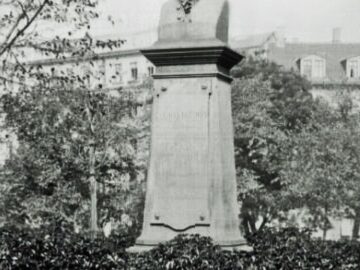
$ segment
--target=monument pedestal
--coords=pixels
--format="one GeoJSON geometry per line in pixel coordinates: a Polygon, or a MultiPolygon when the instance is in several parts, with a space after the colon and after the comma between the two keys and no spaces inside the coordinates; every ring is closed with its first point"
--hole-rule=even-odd
{"type": "Polygon", "coordinates": [[[210,236],[216,244],[228,249],[249,249],[239,230],[236,177],[234,157],[233,134],[231,107],[231,95],[229,67],[240,61],[241,56],[224,46],[219,47],[168,49],[154,49],[142,51],[144,55],[157,66],[157,72],[154,76],[154,92],[151,133],[151,153],[147,184],[147,193],[145,206],[143,230],[134,247],[130,251],[140,251],[150,249],[162,242],[170,240],[180,233],[210,236]],[[183,65],[184,60],[187,64],[183,65]]]}
{"type": "Polygon", "coordinates": [[[231,113],[231,95],[229,70],[241,60],[243,57],[226,46],[228,31],[228,5],[226,0],[200,0],[188,14],[178,12],[182,10],[178,0],[169,0],[163,5],[159,28],[159,40],[149,49],[141,51],[156,67],[154,80],[150,159],[148,174],[143,229],[140,237],[129,251],[141,251],[150,249],[163,242],[170,240],[179,234],[198,234],[211,237],[215,243],[226,249],[248,249],[246,242],[240,233],[238,213],[236,175],[234,157],[232,111],[231,113]]]}

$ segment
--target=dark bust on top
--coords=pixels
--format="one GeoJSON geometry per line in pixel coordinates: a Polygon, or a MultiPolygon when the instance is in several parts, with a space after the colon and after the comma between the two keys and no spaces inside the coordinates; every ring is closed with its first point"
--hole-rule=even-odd
{"type": "Polygon", "coordinates": [[[199,0],[179,0],[180,5],[184,11],[186,15],[190,13],[192,8],[199,0]]]}
{"type": "Polygon", "coordinates": [[[205,43],[209,45],[222,45],[226,44],[228,40],[229,12],[229,8],[227,0],[168,0],[162,7],[158,32],[159,39],[155,46],[156,47],[176,46],[178,47],[201,46],[205,43]]]}

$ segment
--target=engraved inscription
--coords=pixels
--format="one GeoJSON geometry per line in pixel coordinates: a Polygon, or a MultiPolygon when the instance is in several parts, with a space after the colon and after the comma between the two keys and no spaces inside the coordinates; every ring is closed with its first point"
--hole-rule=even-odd
{"type": "Polygon", "coordinates": [[[200,81],[197,88],[187,85],[195,82],[186,80],[181,83],[171,85],[156,105],[153,125],[154,161],[154,173],[158,184],[156,186],[158,195],[155,199],[155,209],[157,209],[161,217],[162,223],[172,227],[176,224],[183,228],[199,223],[199,216],[204,216],[203,221],[207,219],[208,214],[207,199],[208,183],[207,179],[208,169],[208,96],[206,91],[202,91],[200,81]]]}

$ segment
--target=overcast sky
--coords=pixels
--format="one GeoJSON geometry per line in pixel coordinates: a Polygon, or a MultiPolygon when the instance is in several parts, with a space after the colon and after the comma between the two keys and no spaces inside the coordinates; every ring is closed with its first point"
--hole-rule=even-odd
{"type": "MultiPolygon", "coordinates": [[[[332,29],[335,27],[342,27],[342,40],[348,42],[360,42],[360,0],[229,0],[231,13],[230,20],[230,36],[245,36],[253,34],[269,32],[277,29],[282,28],[288,40],[297,38],[301,41],[331,41],[332,29]]],[[[103,34],[150,31],[155,29],[158,23],[161,5],[167,0],[100,0],[101,3],[100,8],[104,19],[110,14],[115,20],[116,24],[112,27],[108,24],[104,22],[98,23],[94,26],[94,30],[97,35],[103,34]]]]}

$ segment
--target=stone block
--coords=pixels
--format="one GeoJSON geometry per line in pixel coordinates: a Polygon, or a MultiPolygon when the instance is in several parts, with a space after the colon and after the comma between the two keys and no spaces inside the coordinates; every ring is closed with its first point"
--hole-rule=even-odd
{"type": "Polygon", "coordinates": [[[195,4],[190,13],[186,15],[178,0],[168,0],[163,6],[158,30],[159,40],[157,45],[175,43],[179,46],[183,43],[189,42],[195,45],[197,45],[196,41],[203,40],[209,42],[217,42],[228,43],[229,9],[228,2],[225,0],[201,0],[195,4]]]}

